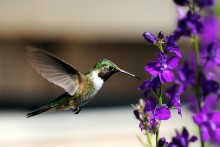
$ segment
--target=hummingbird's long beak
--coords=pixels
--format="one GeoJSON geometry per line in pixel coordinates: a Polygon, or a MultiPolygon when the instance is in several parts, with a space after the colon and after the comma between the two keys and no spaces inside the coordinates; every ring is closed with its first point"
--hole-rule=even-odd
{"type": "Polygon", "coordinates": [[[122,73],[126,74],[138,79],[142,79],[140,78],[135,75],[123,70],[119,68],[118,67],[118,71],[122,73]]]}

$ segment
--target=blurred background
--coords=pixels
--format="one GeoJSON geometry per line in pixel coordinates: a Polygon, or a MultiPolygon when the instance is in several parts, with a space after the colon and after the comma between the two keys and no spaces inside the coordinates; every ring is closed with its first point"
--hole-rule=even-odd
{"type": "MultiPolygon", "coordinates": [[[[46,104],[64,92],[61,88],[54,85],[41,77],[30,65],[27,61],[25,55],[27,46],[34,46],[52,53],[74,66],[80,71],[84,73],[94,65],[99,60],[105,58],[111,60],[123,69],[135,74],[143,79],[149,78],[144,69],[146,63],[156,58],[155,47],[146,43],[142,36],[144,31],[149,31],[156,35],[159,31],[163,31],[165,35],[169,35],[175,29],[177,17],[176,7],[172,1],[156,0],[119,0],[115,1],[97,0],[61,0],[0,0],[0,146],[5,147],[14,146],[31,147],[29,146],[44,147],[56,146],[63,147],[75,146],[82,147],[88,146],[92,147],[111,146],[118,147],[125,146],[130,147],[141,146],[136,136],[143,136],[138,127],[138,121],[136,121],[133,115],[131,104],[135,103],[143,94],[136,88],[143,82],[122,74],[117,74],[112,77],[106,82],[101,90],[94,99],[83,108],[79,115],[76,116],[69,111],[49,114],[44,114],[28,119],[24,117],[26,113],[43,105],[46,104]]],[[[168,127],[162,127],[161,135],[171,136],[175,133],[167,134],[168,130],[177,128],[181,128],[184,123],[180,117],[176,115],[175,110],[173,119],[165,123],[168,127]]],[[[191,121],[188,110],[184,110],[186,123],[191,121]]],[[[183,41],[178,44],[183,48],[188,48],[188,43],[183,41]]],[[[191,132],[198,131],[190,122],[188,126],[191,127],[191,132]]]]}
{"type": "MultiPolygon", "coordinates": [[[[145,64],[156,57],[155,47],[146,43],[142,36],[144,31],[150,31],[156,35],[162,29],[167,36],[172,32],[175,25],[175,21],[177,17],[174,4],[170,1],[158,6],[158,1],[141,0],[137,2],[130,0],[126,1],[122,0],[110,2],[98,0],[90,1],[86,0],[78,1],[66,0],[62,1],[56,0],[46,0],[31,1],[24,0],[18,1],[0,0],[0,82],[0,108],[26,108],[31,109],[44,104],[63,92],[62,89],[48,82],[39,75],[30,65],[25,58],[26,46],[34,46],[52,53],[71,64],[83,73],[92,68],[97,61],[106,58],[116,63],[119,67],[132,73],[136,74],[144,79],[147,75],[144,69],[145,64]]],[[[142,82],[131,78],[122,74],[117,74],[112,77],[104,86],[98,95],[87,107],[100,107],[122,105],[127,105],[136,102],[139,92],[136,87],[142,82]]]]}

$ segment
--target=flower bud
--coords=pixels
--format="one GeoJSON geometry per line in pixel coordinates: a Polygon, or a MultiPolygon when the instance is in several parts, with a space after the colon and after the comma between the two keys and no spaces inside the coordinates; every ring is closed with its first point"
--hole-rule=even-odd
{"type": "Polygon", "coordinates": [[[161,41],[164,37],[164,35],[162,31],[160,31],[158,35],[158,37],[161,41]]]}
{"type": "Polygon", "coordinates": [[[146,41],[148,41],[150,43],[155,44],[157,41],[156,37],[152,34],[149,32],[144,32],[143,35],[146,41]]]}
{"type": "Polygon", "coordinates": [[[180,6],[185,6],[189,4],[189,1],[187,0],[174,0],[175,3],[180,6]]]}

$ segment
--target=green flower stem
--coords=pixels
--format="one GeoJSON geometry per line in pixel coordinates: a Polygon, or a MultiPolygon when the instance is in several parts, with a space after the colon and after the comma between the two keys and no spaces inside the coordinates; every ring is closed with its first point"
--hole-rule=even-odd
{"type": "Polygon", "coordinates": [[[158,131],[156,133],[156,147],[158,147],[159,135],[159,128],[158,131]]]}
{"type": "MultiPolygon", "coordinates": [[[[199,43],[198,36],[194,35],[192,37],[193,46],[196,57],[196,64],[197,68],[196,79],[196,84],[195,93],[197,101],[197,103],[199,111],[201,111],[201,107],[200,92],[201,91],[200,84],[201,69],[201,65],[199,51],[199,43]]],[[[203,141],[202,140],[202,135],[201,128],[199,128],[200,136],[201,147],[204,147],[205,146],[203,141]]]]}
{"type": "MultiPolygon", "coordinates": [[[[144,128],[146,132],[147,142],[148,142],[150,147],[154,147],[152,145],[151,137],[147,130],[149,129],[145,126],[147,126],[146,121],[146,117],[142,112],[143,121],[144,127],[146,128],[144,128]]],[[[148,147],[147,143],[146,146],[147,147],[148,147]]]]}
{"type": "Polygon", "coordinates": [[[160,100],[158,100],[160,105],[162,105],[162,84],[160,84],[159,99],[160,100]]]}
{"type": "Polygon", "coordinates": [[[155,91],[151,90],[151,91],[155,97],[159,100],[159,96],[158,95],[155,91]]]}
{"type": "MultiPolygon", "coordinates": [[[[193,46],[196,57],[196,64],[197,68],[196,79],[196,86],[195,93],[197,101],[197,103],[199,111],[201,111],[201,107],[200,92],[201,91],[200,87],[200,83],[201,69],[201,65],[199,51],[199,43],[198,36],[196,35],[194,35],[190,38],[192,38],[193,46]]],[[[201,128],[199,128],[200,136],[200,141],[201,147],[204,147],[205,146],[203,141],[202,140],[202,135],[201,128]]],[[[196,8],[197,6],[195,2],[193,0],[192,10],[194,14],[196,10],[196,8]]]]}
{"type": "Polygon", "coordinates": [[[154,147],[152,145],[151,137],[149,133],[147,131],[146,133],[147,139],[150,146],[150,147],[154,147]]]}
{"type": "Polygon", "coordinates": [[[163,48],[162,44],[157,44],[157,46],[160,50],[160,52],[164,52],[163,49],[163,48]]]}
{"type": "Polygon", "coordinates": [[[200,137],[200,141],[201,147],[205,147],[205,144],[202,140],[202,132],[200,131],[202,131],[200,127],[199,126],[200,137]]]}
{"type": "Polygon", "coordinates": [[[201,106],[200,93],[201,89],[200,88],[200,83],[201,67],[200,59],[199,50],[199,46],[198,37],[195,35],[193,35],[192,38],[193,46],[196,57],[196,64],[197,68],[196,79],[196,86],[195,93],[197,101],[197,103],[199,111],[201,110],[201,106]]]}
{"type": "MultiPolygon", "coordinates": [[[[159,98],[158,99],[160,105],[162,105],[162,84],[160,84],[159,98]]],[[[159,135],[159,127],[156,133],[156,147],[158,147],[159,135]]]]}

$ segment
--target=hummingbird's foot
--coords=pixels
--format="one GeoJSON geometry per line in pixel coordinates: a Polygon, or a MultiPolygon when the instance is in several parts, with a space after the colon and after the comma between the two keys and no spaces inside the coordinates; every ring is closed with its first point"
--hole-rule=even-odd
{"type": "Polygon", "coordinates": [[[81,108],[80,107],[77,107],[71,111],[75,114],[78,114],[81,110],[81,108]]]}

